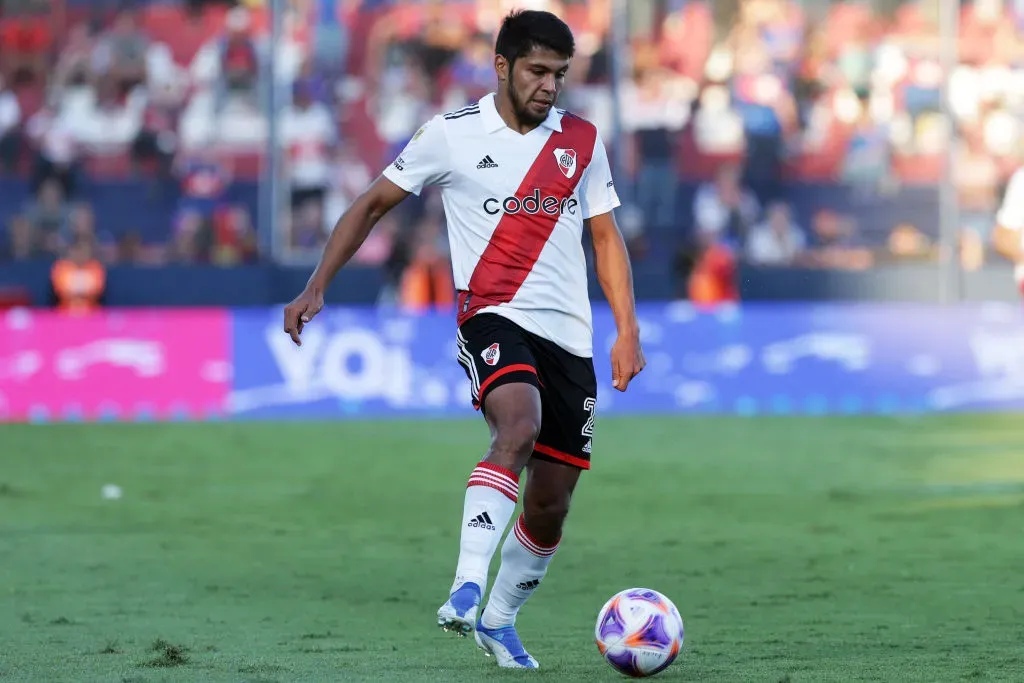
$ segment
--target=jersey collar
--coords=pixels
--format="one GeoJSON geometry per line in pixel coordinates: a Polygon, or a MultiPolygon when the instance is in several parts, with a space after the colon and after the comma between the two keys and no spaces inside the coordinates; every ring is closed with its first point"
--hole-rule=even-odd
{"type": "MultiPolygon", "coordinates": [[[[479,100],[480,110],[485,130],[489,133],[494,133],[508,126],[498,113],[495,104],[495,93],[492,92],[486,95],[479,100]]],[[[562,132],[561,122],[562,114],[554,107],[552,106],[546,119],[540,125],[556,132],[562,132]]]]}

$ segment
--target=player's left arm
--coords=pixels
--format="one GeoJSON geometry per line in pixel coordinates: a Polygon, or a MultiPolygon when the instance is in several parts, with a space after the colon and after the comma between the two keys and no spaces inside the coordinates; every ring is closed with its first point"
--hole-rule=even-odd
{"type": "Polygon", "coordinates": [[[611,357],[613,386],[620,391],[625,391],[629,383],[646,365],[639,337],[639,326],[636,313],[631,266],[626,245],[612,212],[608,212],[588,218],[585,222],[592,237],[598,281],[609,303],[617,328],[617,338],[611,350],[611,357]]]}
{"type": "Polygon", "coordinates": [[[635,305],[631,265],[625,242],[614,217],[613,210],[620,205],[612,177],[606,150],[599,134],[596,138],[593,156],[581,179],[579,191],[584,222],[592,237],[598,281],[609,303],[617,328],[617,338],[611,350],[613,387],[624,392],[631,380],[646,366],[640,342],[640,334],[635,305]]]}

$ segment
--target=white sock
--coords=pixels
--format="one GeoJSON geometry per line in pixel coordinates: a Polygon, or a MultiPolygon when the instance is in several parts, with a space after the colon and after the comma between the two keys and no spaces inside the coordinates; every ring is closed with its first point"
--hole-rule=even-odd
{"type": "Polygon", "coordinates": [[[497,628],[514,624],[519,610],[535,590],[546,573],[549,564],[558,547],[557,541],[554,546],[544,546],[531,537],[525,526],[524,518],[521,514],[515,524],[512,531],[508,534],[502,547],[501,564],[482,617],[482,623],[487,628],[497,628]]]}
{"type": "Polygon", "coordinates": [[[489,565],[518,501],[518,476],[508,469],[486,462],[480,462],[469,477],[465,498],[461,532],[460,551],[456,573],[451,592],[457,590],[463,583],[473,582],[480,586],[482,593],[486,588],[489,565]]]}

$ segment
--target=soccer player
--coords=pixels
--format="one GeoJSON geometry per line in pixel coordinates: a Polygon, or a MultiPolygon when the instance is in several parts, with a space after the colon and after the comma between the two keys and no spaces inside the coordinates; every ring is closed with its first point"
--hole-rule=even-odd
{"type": "Polygon", "coordinates": [[[1020,291],[1024,296],[1024,167],[1016,171],[1011,178],[1004,196],[1002,205],[996,217],[996,226],[993,236],[994,248],[1015,264],[1015,278],[1020,291]]]}
{"type": "Polygon", "coordinates": [[[457,356],[470,381],[473,405],[480,409],[491,431],[490,448],[470,474],[464,500],[459,556],[449,596],[436,614],[439,626],[463,636],[475,631],[475,642],[504,668],[538,668],[536,660],[527,653],[515,629],[516,615],[544,577],[560,541],[571,498],[581,472],[590,468],[596,397],[591,315],[582,232],[586,226],[592,235],[599,281],[614,315],[618,336],[611,349],[612,385],[621,392],[644,367],[628,255],[612,212],[619,204],[603,143],[593,124],[554,106],[575,50],[572,32],[555,14],[521,10],[505,17],[496,40],[497,90],[469,106],[432,119],[419,130],[396,159],[339,220],[304,291],[285,310],[284,329],[298,345],[303,328],[323,306],[323,294],[335,273],[351,258],[379,218],[411,193],[418,195],[426,184],[440,187],[448,225],[457,298],[457,356]],[[489,566],[520,497],[520,473],[528,468],[522,512],[503,542],[500,567],[482,613],[477,614],[487,585],[489,566]]]}

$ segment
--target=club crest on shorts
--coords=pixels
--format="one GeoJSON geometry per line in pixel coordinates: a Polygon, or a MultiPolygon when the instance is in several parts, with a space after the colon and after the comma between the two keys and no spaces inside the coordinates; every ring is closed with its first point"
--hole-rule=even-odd
{"type": "Polygon", "coordinates": [[[560,170],[567,178],[572,179],[574,176],[577,168],[576,161],[576,151],[573,149],[558,148],[553,151],[560,170]]]}
{"type": "Polygon", "coordinates": [[[481,352],[481,357],[488,366],[493,366],[497,364],[500,358],[500,348],[498,343],[493,343],[481,352]]]}

